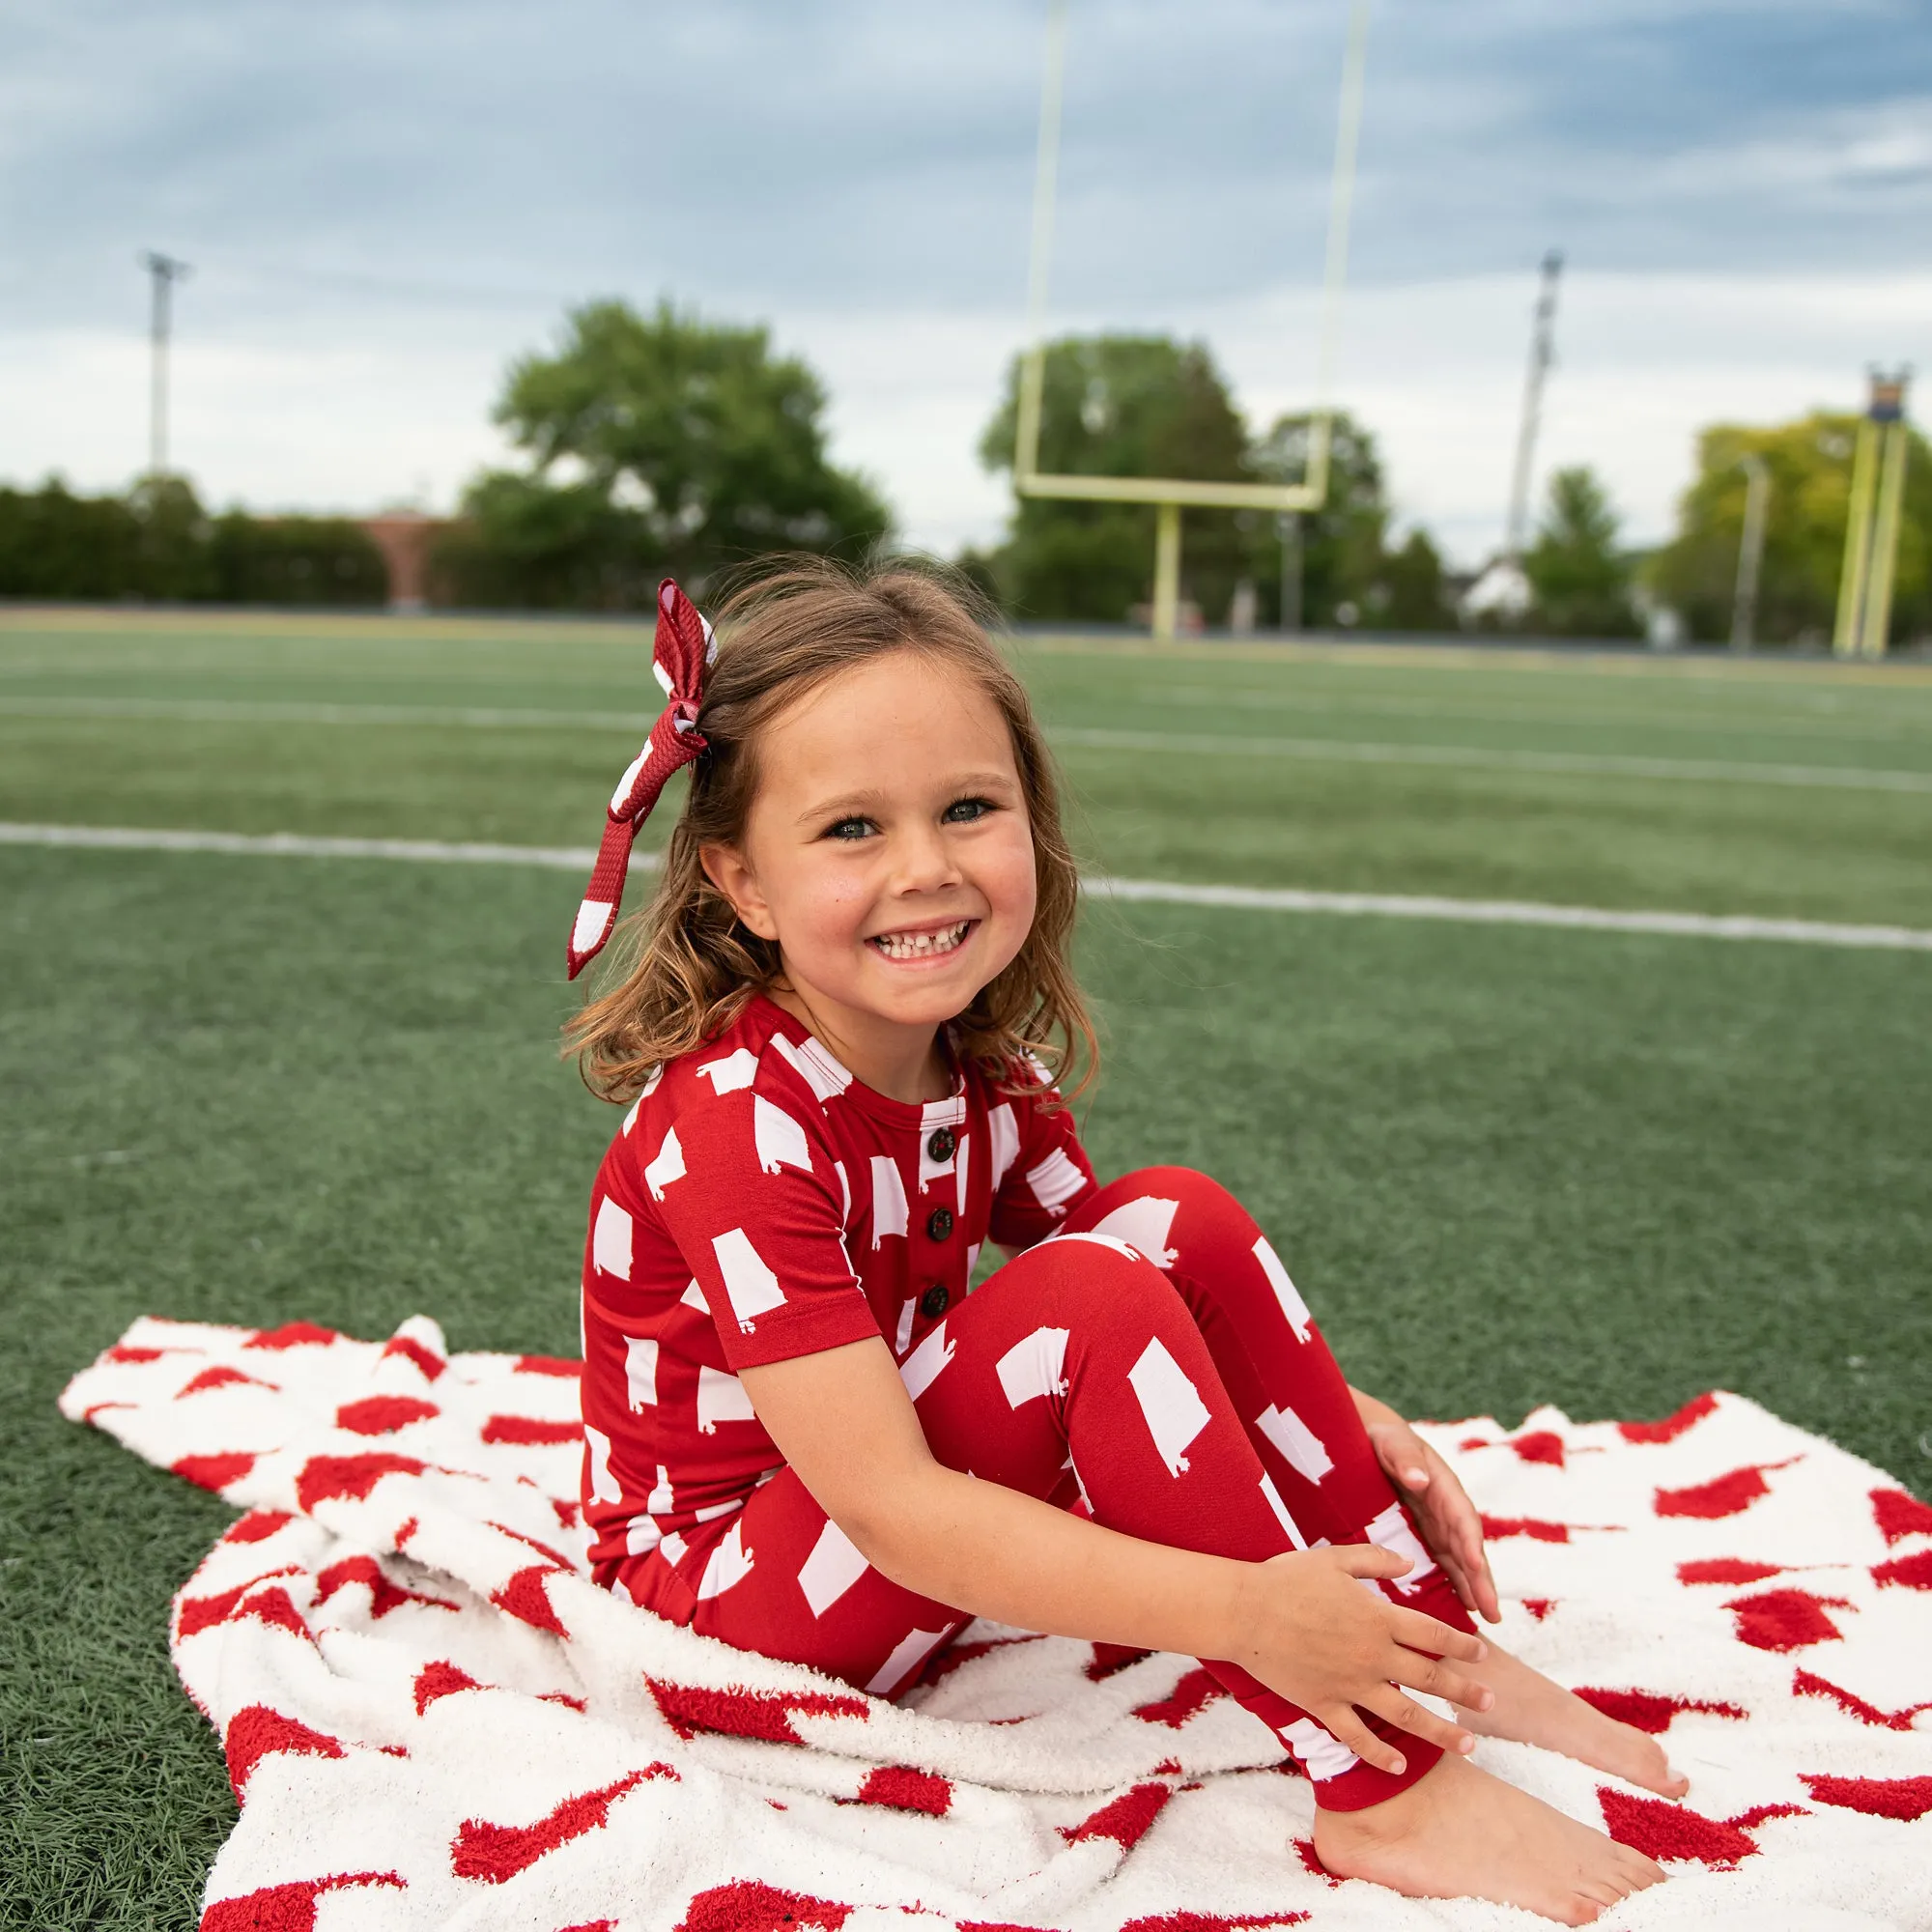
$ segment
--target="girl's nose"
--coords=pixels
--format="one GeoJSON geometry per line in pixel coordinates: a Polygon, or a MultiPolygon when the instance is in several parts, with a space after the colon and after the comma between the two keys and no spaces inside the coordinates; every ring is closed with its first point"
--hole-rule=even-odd
{"type": "Polygon", "coordinates": [[[928,892],[943,889],[960,881],[959,866],[938,827],[923,826],[905,832],[897,842],[894,887],[898,892],[928,892]]]}

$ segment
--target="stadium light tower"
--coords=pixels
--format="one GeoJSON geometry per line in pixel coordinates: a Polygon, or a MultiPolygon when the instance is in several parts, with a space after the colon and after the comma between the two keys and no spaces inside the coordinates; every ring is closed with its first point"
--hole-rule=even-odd
{"type": "Polygon", "coordinates": [[[1563,255],[1551,248],[1542,261],[1539,292],[1534,313],[1530,356],[1526,373],[1504,547],[1505,556],[1519,563],[1527,541],[1530,492],[1535,445],[1540,426],[1543,390],[1553,357],[1553,327],[1563,255]]]}
{"type": "Polygon", "coordinates": [[[1014,485],[1017,495],[1065,500],[1146,503],[1156,509],[1156,544],[1151,630],[1156,639],[1172,639],[1178,623],[1182,508],[1244,508],[1290,513],[1321,509],[1326,498],[1332,410],[1328,395],[1342,287],[1346,274],[1350,206],[1364,86],[1369,0],[1350,0],[1332,177],[1316,384],[1304,480],[1297,484],[1246,484],[1173,478],[1042,473],[1038,466],[1046,346],[1044,328],[1053,229],[1068,0],[1050,0],[1033,212],[1026,351],[1021,364],[1016,412],[1014,485]]]}
{"type": "Polygon", "coordinates": [[[171,333],[173,285],[192,273],[190,265],[152,249],[141,254],[140,264],[151,276],[151,368],[150,475],[157,479],[168,474],[168,362],[171,333]]]}

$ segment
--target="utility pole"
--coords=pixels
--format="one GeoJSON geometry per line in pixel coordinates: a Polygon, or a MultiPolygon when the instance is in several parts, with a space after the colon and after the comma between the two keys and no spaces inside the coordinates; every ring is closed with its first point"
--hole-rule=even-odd
{"type": "Polygon", "coordinates": [[[1757,601],[1766,528],[1770,484],[1770,469],[1762,455],[1750,451],[1738,460],[1747,475],[1747,487],[1735,591],[1730,648],[1746,653],[1753,648],[1757,601]]]}
{"type": "Polygon", "coordinates": [[[1553,357],[1553,327],[1563,255],[1551,248],[1542,261],[1512,484],[1504,554],[1513,562],[1519,562],[1526,546],[1534,449],[1539,428],[1543,387],[1553,357]]]}
{"type": "Polygon", "coordinates": [[[1903,415],[1910,370],[1902,367],[1890,375],[1872,369],[1868,406],[1860,427],[1853,463],[1845,550],[1833,639],[1834,652],[1840,656],[1883,657],[1888,643],[1909,436],[1903,415]]]}
{"type": "Polygon", "coordinates": [[[172,285],[192,273],[190,265],[156,251],[144,251],[139,262],[151,276],[151,375],[150,476],[157,480],[168,474],[168,360],[171,333],[172,285]]]}

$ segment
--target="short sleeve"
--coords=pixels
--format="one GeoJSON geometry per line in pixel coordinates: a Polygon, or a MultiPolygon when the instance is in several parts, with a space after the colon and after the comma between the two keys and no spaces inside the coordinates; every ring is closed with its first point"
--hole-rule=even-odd
{"type": "Polygon", "coordinates": [[[1075,1130],[1072,1114],[1053,1088],[1044,1086],[1035,1092],[996,1099],[988,1120],[994,1165],[990,1239],[1003,1247],[1017,1250],[1032,1246],[1061,1227],[1068,1211],[1097,1189],[1093,1167],[1075,1130]]]}
{"type": "Polygon", "coordinates": [[[822,1123],[795,1102],[743,1087],[715,1096],[699,1090],[679,1112],[658,1147],[639,1150],[639,1176],[709,1310],[728,1363],[733,1370],[809,1354],[877,1335],[879,1330],[843,1242],[842,1198],[822,1123]]]}

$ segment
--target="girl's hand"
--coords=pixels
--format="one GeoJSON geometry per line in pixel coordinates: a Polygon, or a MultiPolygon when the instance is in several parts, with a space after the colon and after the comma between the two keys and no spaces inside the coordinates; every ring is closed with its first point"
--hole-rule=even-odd
{"type": "Polygon", "coordinates": [[[1380,1464],[1414,1516],[1423,1540],[1442,1567],[1467,1608],[1492,1623],[1500,1621],[1499,1601],[1485,1550],[1480,1516],[1447,1463],[1398,1414],[1384,1404],[1355,1392],[1357,1406],[1380,1464]]]}
{"type": "Polygon", "coordinates": [[[1343,1545],[1288,1553],[1255,1567],[1251,1601],[1242,1606],[1242,1626],[1249,1638],[1236,1662],[1315,1719],[1364,1761],[1398,1776],[1406,1769],[1402,1752],[1364,1724],[1362,1711],[1452,1752],[1468,1753],[1474,1736],[1407,1696],[1402,1686],[1446,1699],[1467,1710],[1488,1710],[1494,1694],[1450,1662],[1479,1662],[1488,1653],[1481,1639],[1391,1603],[1357,1579],[1396,1577],[1411,1567],[1409,1559],[1371,1545],[1343,1545]]]}

